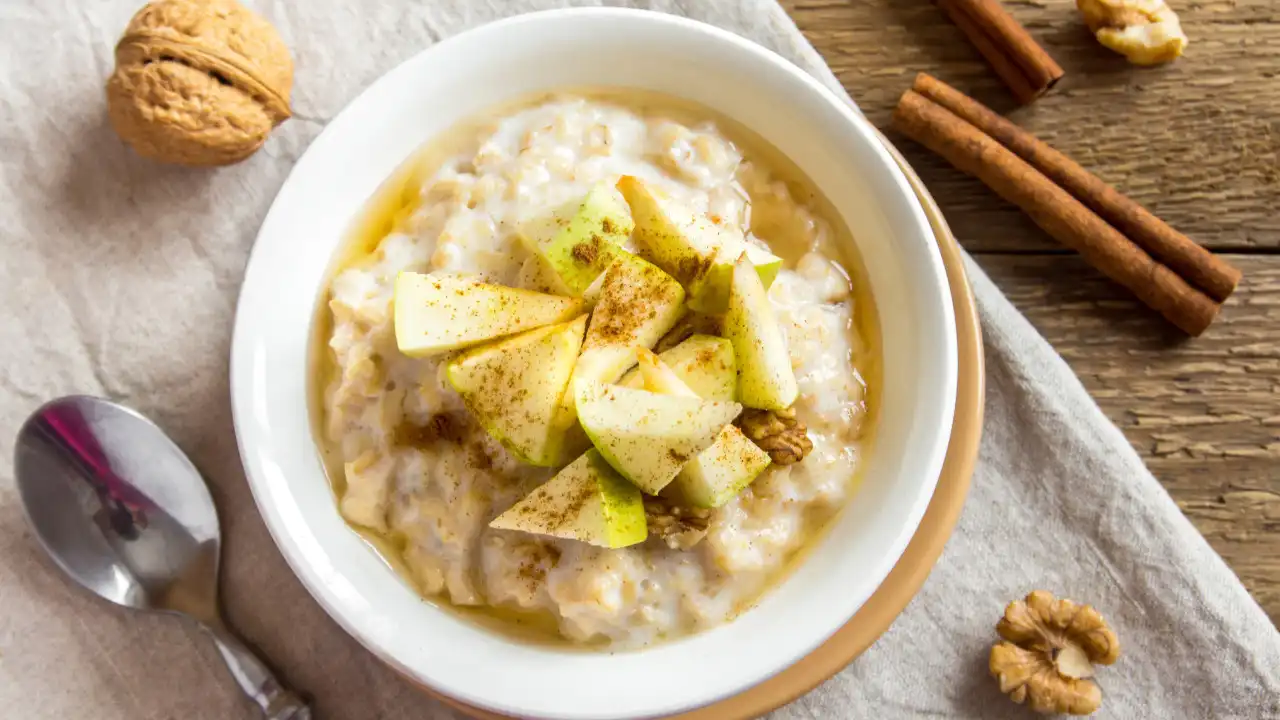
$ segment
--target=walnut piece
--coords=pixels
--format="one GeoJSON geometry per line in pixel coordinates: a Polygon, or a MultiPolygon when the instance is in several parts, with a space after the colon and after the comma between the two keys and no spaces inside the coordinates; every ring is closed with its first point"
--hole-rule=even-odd
{"type": "Polygon", "coordinates": [[[1189,42],[1181,27],[1179,18],[1164,0],[1076,0],[1086,23],[1101,44],[1123,55],[1131,62],[1138,65],[1155,65],[1169,62],[1180,56],[1189,42]]]}
{"type": "Polygon", "coordinates": [[[1058,600],[1049,592],[1037,589],[1023,600],[1010,603],[996,628],[1004,642],[997,643],[990,651],[989,670],[999,682],[1001,691],[1019,704],[1028,703],[1032,710],[1044,714],[1063,713],[1085,716],[1097,710],[1101,703],[1101,690],[1092,679],[1095,665],[1110,665],[1117,661],[1120,651],[1119,640],[1098,612],[1088,605],[1081,606],[1067,599],[1058,600]]]}
{"type": "Polygon", "coordinates": [[[772,462],[778,465],[787,465],[799,462],[813,449],[813,444],[807,435],[807,428],[804,423],[798,420],[794,408],[781,411],[769,411],[753,409],[746,409],[736,421],[743,433],[770,456],[772,462]]]}
{"type": "Polygon", "coordinates": [[[676,550],[687,550],[697,545],[707,534],[711,514],[710,510],[672,505],[661,498],[645,496],[644,505],[649,533],[662,539],[669,548],[676,550]]]}

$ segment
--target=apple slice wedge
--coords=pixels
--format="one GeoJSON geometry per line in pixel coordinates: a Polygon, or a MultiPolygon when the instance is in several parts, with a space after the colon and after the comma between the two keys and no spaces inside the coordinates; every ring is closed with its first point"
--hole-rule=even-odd
{"type": "Polygon", "coordinates": [[[700,398],[699,394],[683,381],[678,374],[657,355],[648,349],[638,348],[637,353],[638,366],[637,370],[641,375],[643,389],[651,392],[682,397],[700,398]]]}
{"type": "Polygon", "coordinates": [[[414,357],[426,357],[468,347],[494,339],[544,326],[568,321],[584,312],[586,305],[581,299],[563,297],[480,282],[468,278],[450,275],[428,275],[402,271],[396,278],[394,290],[394,326],[398,348],[403,354],[414,357]]]}
{"type": "Polygon", "coordinates": [[[446,378],[478,421],[489,433],[522,461],[538,466],[556,466],[562,461],[567,435],[575,425],[573,415],[564,408],[563,401],[584,334],[588,316],[583,315],[570,322],[537,329],[471,350],[450,361],[446,368],[446,378]]]}
{"type": "Polygon", "coordinates": [[[633,255],[619,255],[604,275],[580,356],[572,379],[614,383],[635,363],[635,348],[640,347],[650,348],[675,325],[685,311],[684,306],[685,293],[680,284],[653,264],[633,255]]]}
{"type": "Polygon", "coordinates": [[[647,493],[655,495],[673,480],[687,462],[712,444],[720,431],[743,411],[739,404],[660,394],[589,381],[581,381],[574,384],[578,419],[592,443],[605,459],[625,478],[647,493]]]}
{"type": "Polygon", "coordinates": [[[737,400],[749,407],[768,410],[781,410],[791,407],[799,394],[788,348],[764,287],[745,252],[734,267],[728,309],[724,321],[724,333],[733,345],[738,377],[737,400]]]}
{"type": "MultiPolygon", "coordinates": [[[[714,509],[723,506],[750,484],[771,464],[770,456],[742,433],[738,427],[731,424],[724,427],[710,446],[688,462],[673,481],[663,490],[663,494],[675,500],[698,507],[714,509]]],[[[639,370],[649,391],[684,397],[697,397],[696,393],[678,377],[677,373],[657,356],[647,350],[639,352],[639,370]]]]}
{"type": "Polygon", "coordinates": [[[633,176],[622,176],[616,185],[630,207],[635,224],[634,240],[639,254],[673,276],[688,290],[697,286],[710,268],[718,254],[725,233],[721,228],[659,190],[633,176]]]}
{"type": "Polygon", "coordinates": [[[692,309],[709,314],[722,314],[727,307],[733,268],[738,258],[745,252],[759,276],[762,286],[767,290],[775,279],[782,266],[782,259],[750,243],[740,236],[731,236],[726,238],[716,258],[703,281],[690,293],[689,304],[692,309]]]}
{"type": "Polygon", "coordinates": [[[569,294],[580,297],[623,250],[620,245],[629,238],[634,228],[629,208],[613,187],[603,183],[592,188],[583,200],[522,225],[519,233],[525,245],[540,257],[559,277],[569,294]]]}
{"type": "Polygon", "coordinates": [[[592,448],[491,522],[490,527],[575,540],[606,548],[622,548],[642,542],[647,538],[647,524],[641,492],[622,477],[592,448]]]}
{"type": "MultiPolygon", "coordinates": [[[[658,358],[685,384],[700,397],[713,400],[730,401],[735,400],[737,379],[734,353],[731,342],[724,338],[707,335],[693,335],[674,347],[659,354],[658,358]]],[[[645,389],[646,383],[640,369],[636,368],[628,372],[618,384],[631,388],[645,389]]]]}
{"type": "Polygon", "coordinates": [[[770,286],[782,265],[782,259],[747,242],[740,232],[718,225],[660,190],[632,176],[623,176],[616,185],[630,207],[635,224],[633,238],[640,255],[673,276],[687,289],[690,308],[715,315],[725,312],[733,266],[743,252],[747,252],[766,289],[770,286]]]}
{"type": "MultiPolygon", "coordinates": [[[[575,416],[573,385],[579,381],[614,383],[635,363],[635,348],[652,346],[683,317],[685,292],[679,283],[655,266],[629,253],[621,253],[590,292],[594,305],[587,334],[573,372],[570,391],[564,395],[562,415],[575,416]]],[[[565,461],[586,449],[591,443],[576,423],[570,428],[564,445],[565,461]]]]}
{"type": "Polygon", "coordinates": [[[565,296],[573,296],[568,288],[542,257],[536,254],[531,254],[526,258],[517,275],[516,286],[525,289],[546,294],[565,296]]]}
{"type": "Polygon", "coordinates": [[[709,509],[722,507],[749,486],[772,462],[769,455],[741,432],[736,425],[727,425],[716,438],[715,442],[686,465],[664,492],[678,502],[709,509]]]}

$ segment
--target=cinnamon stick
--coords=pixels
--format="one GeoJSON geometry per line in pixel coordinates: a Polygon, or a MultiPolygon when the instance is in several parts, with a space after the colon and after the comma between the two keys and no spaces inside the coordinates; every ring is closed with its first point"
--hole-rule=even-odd
{"type": "Polygon", "coordinates": [[[984,57],[1008,87],[1021,105],[1029,104],[1052,88],[1064,75],[1064,71],[1043,48],[1004,8],[998,0],[934,0],[935,4],[948,15],[984,57]]]}
{"type": "Polygon", "coordinates": [[[941,156],[962,171],[980,179],[1002,197],[1021,208],[1046,232],[1078,253],[1100,271],[1123,286],[1186,333],[1197,337],[1211,324],[1221,306],[1160,263],[1035,168],[963,118],[911,89],[901,97],[893,118],[894,127],[941,156]]]}
{"type": "Polygon", "coordinates": [[[1216,301],[1223,302],[1232,294],[1242,277],[1240,271],[1173,228],[1150,212],[1063,154],[977,101],[928,74],[922,73],[917,76],[913,88],[916,92],[957,115],[1012,151],[1071,194],[1138,245],[1216,301]]]}

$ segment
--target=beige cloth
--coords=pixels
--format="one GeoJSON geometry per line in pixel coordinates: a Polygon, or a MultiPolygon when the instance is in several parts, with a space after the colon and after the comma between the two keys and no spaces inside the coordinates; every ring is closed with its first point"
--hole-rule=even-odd
{"type": "MultiPolygon", "coordinates": [[[[227,359],[234,304],[248,251],[264,214],[290,168],[330,117],[379,74],[440,38],[502,15],[564,4],[553,0],[424,0],[255,2],[280,28],[296,59],[295,119],[283,126],[258,155],[237,166],[215,171],[167,168],[139,159],[123,148],[106,123],[102,85],[112,65],[112,46],[139,0],[7,0],[0,5],[0,150],[0,258],[0,360],[1,457],[12,457],[12,434],[29,411],[54,395],[97,392],[132,405],[160,421],[204,470],[224,518],[225,603],[232,622],[267,654],[294,686],[315,693],[320,719],[448,718],[451,714],[385,669],[328,618],[290,573],[255,510],[237,456],[229,409],[227,359]]],[[[1106,699],[1100,718],[1280,718],[1280,639],[1269,620],[1185,518],[1047,344],[971,263],[988,343],[988,410],[981,461],[959,528],[922,592],[877,645],[824,687],[777,713],[776,718],[1028,717],[1001,697],[986,671],[986,651],[1004,602],[1041,586],[1096,603],[1124,639],[1123,659],[1102,676],[1106,699]]],[[[43,558],[22,517],[9,466],[0,467],[0,706],[3,717],[122,720],[225,720],[252,716],[205,637],[175,618],[126,614],[76,590],[43,558]]],[[[714,22],[773,48],[830,84],[835,80],[773,0],[658,0],[641,4],[714,22]]]]}

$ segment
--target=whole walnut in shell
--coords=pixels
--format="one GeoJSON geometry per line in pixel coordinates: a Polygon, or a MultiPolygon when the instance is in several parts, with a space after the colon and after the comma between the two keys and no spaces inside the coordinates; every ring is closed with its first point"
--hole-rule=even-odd
{"type": "Polygon", "coordinates": [[[131,21],[116,48],[116,68],[107,85],[109,115],[115,131],[141,155],[161,161],[197,166],[225,165],[242,160],[258,150],[272,129],[291,116],[289,100],[293,69],[289,50],[269,22],[232,0],[158,0],[142,8],[131,21]]]}

